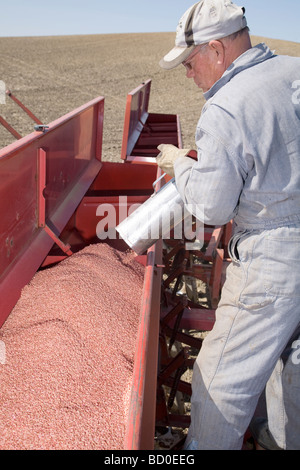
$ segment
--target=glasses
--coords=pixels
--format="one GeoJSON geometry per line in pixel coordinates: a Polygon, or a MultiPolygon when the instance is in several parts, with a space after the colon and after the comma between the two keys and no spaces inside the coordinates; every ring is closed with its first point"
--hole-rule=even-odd
{"type": "Polygon", "coordinates": [[[193,68],[191,63],[193,59],[201,50],[202,49],[208,45],[206,44],[205,44],[198,49],[189,57],[188,56],[188,60],[183,62],[182,63],[186,69],[187,71],[191,71],[192,69],[193,68]]]}

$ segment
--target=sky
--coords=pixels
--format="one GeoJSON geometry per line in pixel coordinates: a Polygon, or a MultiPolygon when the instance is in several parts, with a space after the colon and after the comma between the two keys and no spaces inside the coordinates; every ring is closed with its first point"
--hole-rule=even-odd
{"type": "MultiPolygon", "coordinates": [[[[0,37],[29,36],[45,36],[70,35],[120,33],[161,32],[174,32],[174,39],[177,24],[180,17],[195,1],[191,0],[47,0],[0,0],[0,37]]],[[[246,15],[251,34],[256,36],[300,42],[300,0],[236,0],[237,5],[246,7],[246,15]]]]}

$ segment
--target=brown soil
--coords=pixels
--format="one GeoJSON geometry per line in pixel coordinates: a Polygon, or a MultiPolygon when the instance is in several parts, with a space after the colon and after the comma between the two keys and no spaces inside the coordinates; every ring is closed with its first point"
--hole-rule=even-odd
{"type": "MultiPolygon", "coordinates": [[[[28,38],[0,38],[1,79],[5,84],[43,123],[47,124],[98,96],[105,96],[105,110],[102,160],[117,161],[120,157],[126,98],[127,94],[148,78],[152,80],[149,112],[180,114],[184,147],[193,147],[196,124],[204,102],[201,91],[196,88],[192,80],[187,80],[184,71],[181,67],[171,71],[163,71],[158,64],[160,58],[172,47],[174,40],[174,33],[149,34],[151,33],[138,34],[100,35],[28,38]]],[[[5,104],[0,104],[0,114],[23,136],[33,131],[33,121],[7,96],[5,104]]],[[[296,43],[253,37],[253,44],[264,41],[279,54],[300,56],[300,43],[296,43]]],[[[14,137],[0,125],[0,148],[14,141],[14,137]]]]}

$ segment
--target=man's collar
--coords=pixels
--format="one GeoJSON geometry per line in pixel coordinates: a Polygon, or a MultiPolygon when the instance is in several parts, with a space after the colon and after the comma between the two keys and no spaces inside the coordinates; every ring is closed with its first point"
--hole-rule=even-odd
{"type": "Polygon", "coordinates": [[[274,56],[274,54],[265,43],[260,43],[245,52],[236,59],[226,70],[220,79],[206,92],[203,95],[206,100],[209,100],[220,89],[227,83],[231,80],[233,76],[244,70],[264,61],[274,56]]]}

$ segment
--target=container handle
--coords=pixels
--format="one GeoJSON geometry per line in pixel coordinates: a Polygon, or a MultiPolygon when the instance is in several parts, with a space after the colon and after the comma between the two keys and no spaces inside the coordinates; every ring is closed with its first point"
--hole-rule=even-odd
{"type": "Polygon", "coordinates": [[[155,187],[157,183],[167,175],[167,173],[163,173],[160,177],[155,180],[152,185],[154,190],[155,193],[155,187]]]}

